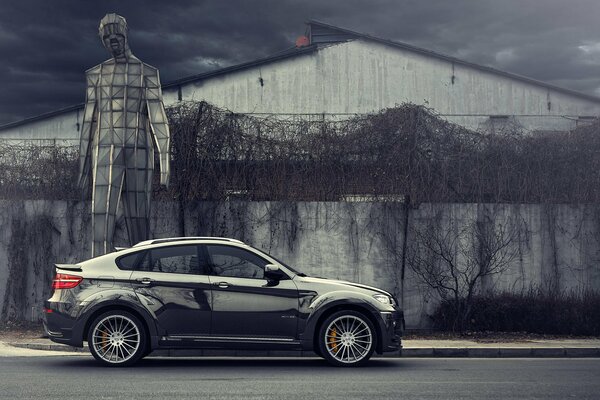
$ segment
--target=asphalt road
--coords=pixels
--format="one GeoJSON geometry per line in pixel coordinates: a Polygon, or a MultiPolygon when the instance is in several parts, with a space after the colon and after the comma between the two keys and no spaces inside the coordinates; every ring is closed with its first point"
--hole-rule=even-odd
{"type": "Polygon", "coordinates": [[[90,356],[62,356],[0,357],[0,399],[115,399],[119,398],[168,399],[198,398],[209,399],[425,399],[600,399],[600,359],[441,359],[374,359],[367,368],[353,369],[332,368],[319,359],[209,359],[147,358],[134,368],[118,369],[100,367],[90,356]]]}

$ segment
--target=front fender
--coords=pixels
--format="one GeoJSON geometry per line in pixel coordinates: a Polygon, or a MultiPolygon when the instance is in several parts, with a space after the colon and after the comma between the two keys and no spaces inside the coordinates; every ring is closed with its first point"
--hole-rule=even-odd
{"type": "MultiPolygon", "coordinates": [[[[320,323],[326,316],[335,310],[347,308],[348,309],[357,309],[366,312],[373,320],[377,322],[381,319],[380,314],[381,311],[388,311],[376,300],[368,295],[351,291],[334,291],[315,297],[305,310],[301,310],[306,317],[304,331],[299,335],[304,349],[312,349],[314,344],[314,336],[318,328],[320,323]]],[[[379,323],[375,323],[376,329],[379,329],[379,323]]]]}

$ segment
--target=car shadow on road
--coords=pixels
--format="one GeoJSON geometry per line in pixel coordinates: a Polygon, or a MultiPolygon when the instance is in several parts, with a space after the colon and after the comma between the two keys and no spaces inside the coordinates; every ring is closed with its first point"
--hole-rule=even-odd
{"type": "MultiPolygon", "coordinates": [[[[312,369],[319,368],[332,368],[325,360],[317,358],[267,358],[203,357],[188,358],[178,357],[147,357],[131,368],[138,369],[169,368],[186,367],[205,367],[213,369],[221,368],[241,367],[284,368],[312,369]]],[[[92,358],[86,357],[69,357],[56,361],[56,368],[90,368],[107,369],[92,358]]],[[[409,362],[399,359],[373,359],[363,368],[402,368],[409,362]]]]}

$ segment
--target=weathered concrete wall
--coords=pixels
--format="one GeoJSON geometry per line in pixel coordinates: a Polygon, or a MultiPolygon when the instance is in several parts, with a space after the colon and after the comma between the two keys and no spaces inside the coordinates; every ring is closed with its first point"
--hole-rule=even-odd
{"type": "MultiPolygon", "coordinates": [[[[186,235],[217,235],[237,238],[266,251],[311,275],[355,281],[378,286],[393,292],[403,300],[408,327],[426,327],[430,322],[429,316],[437,304],[436,297],[416,279],[410,268],[406,267],[404,285],[401,281],[402,244],[404,237],[404,209],[402,203],[256,202],[228,202],[220,204],[200,203],[188,208],[182,216],[177,203],[155,203],[152,215],[151,228],[154,237],[186,235]]],[[[600,290],[600,205],[493,205],[471,204],[424,204],[410,212],[409,224],[413,227],[423,226],[435,219],[443,227],[457,228],[493,215],[495,224],[502,224],[509,220],[519,220],[519,239],[512,244],[518,248],[518,255],[504,274],[483,281],[484,290],[519,290],[556,281],[559,288],[564,290],[588,288],[600,290]]],[[[0,201],[0,319],[39,319],[41,302],[47,297],[54,263],[71,262],[88,258],[90,237],[89,205],[82,203],[37,200],[33,201],[0,201]]],[[[125,245],[125,229],[123,221],[118,221],[116,245],[125,245]]]]}

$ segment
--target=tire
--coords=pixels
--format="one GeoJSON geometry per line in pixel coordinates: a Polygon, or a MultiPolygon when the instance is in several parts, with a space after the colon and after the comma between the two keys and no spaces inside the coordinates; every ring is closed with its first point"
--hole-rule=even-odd
{"type": "Polygon", "coordinates": [[[143,324],[136,316],[128,312],[119,310],[105,312],[97,317],[91,324],[88,334],[88,346],[91,353],[95,359],[105,366],[116,367],[121,367],[132,366],[147,354],[147,335],[143,324]]]}
{"type": "Polygon", "coordinates": [[[359,312],[350,310],[343,310],[334,313],[327,318],[323,322],[320,327],[317,339],[321,355],[332,365],[340,367],[355,367],[365,365],[372,355],[376,347],[376,332],[374,327],[370,320],[363,314],[359,312]]]}

